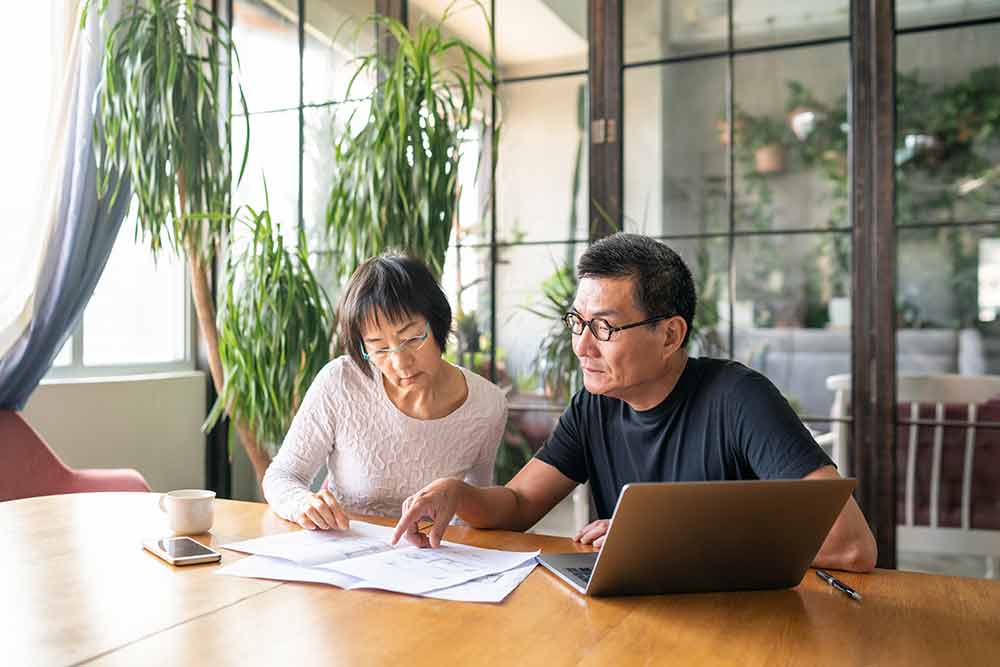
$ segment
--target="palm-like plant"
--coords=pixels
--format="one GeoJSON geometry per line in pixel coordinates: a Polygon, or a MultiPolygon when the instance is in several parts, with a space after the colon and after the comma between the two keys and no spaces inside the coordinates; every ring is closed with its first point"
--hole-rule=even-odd
{"type": "MultiPolygon", "coordinates": [[[[211,376],[218,395],[224,393],[225,376],[220,355],[210,275],[213,260],[223,249],[231,227],[230,202],[231,183],[229,110],[225,104],[229,83],[222,70],[229,53],[239,63],[227,27],[208,9],[191,0],[152,0],[130,3],[108,35],[103,61],[103,79],[98,92],[94,131],[99,173],[99,193],[105,195],[117,176],[128,176],[137,206],[137,232],[156,253],[164,247],[186,255],[200,331],[206,346],[211,376]]],[[[258,445],[258,438],[248,422],[237,417],[233,423],[260,480],[270,460],[258,445]]],[[[241,108],[247,110],[241,87],[237,86],[241,108]]],[[[93,1],[87,0],[82,21],[93,1]]],[[[249,146],[249,125],[244,145],[249,146]]]]}
{"type": "Polygon", "coordinates": [[[304,233],[300,229],[297,247],[291,251],[285,247],[279,228],[275,227],[267,210],[258,212],[247,206],[245,218],[239,218],[252,231],[252,240],[239,257],[230,256],[227,274],[234,276],[238,265],[241,277],[237,288],[235,279],[228,280],[225,302],[219,318],[221,360],[226,372],[225,385],[206,423],[209,427],[226,411],[234,418],[246,422],[264,445],[274,447],[280,443],[296,412],[304,392],[330,357],[332,307],[310,268],[304,233]]]}
{"type": "Polygon", "coordinates": [[[334,146],[335,171],[326,213],[327,230],[339,278],[349,276],[361,261],[392,247],[424,259],[440,276],[458,203],[456,188],[461,138],[474,124],[477,101],[492,89],[490,60],[466,42],[443,35],[442,24],[448,17],[447,11],[439,23],[420,23],[412,36],[401,22],[380,15],[368,19],[387,31],[398,43],[393,55],[373,54],[362,58],[348,88],[348,99],[358,79],[371,75],[380,81],[363,112],[355,109],[334,146]],[[359,112],[366,114],[361,130],[355,133],[350,128],[357,125],[359,112]]]}
{"type": "Polygon", "coordinates": [[[538,352],[533,362],[534,370],[538,373],[551,397],[558,402],[567,400],[579,384],[579,366],[572,348],[572,340],[562,319],[566,313],[572,311],[577,285],[573,264],[564,264],[556,269],[554,273],[543,281],[541,288],[543,298],[534,307],[525,307],[524,310],[546,320],[552,321],[552,325],[540,343],[538,352]]]}

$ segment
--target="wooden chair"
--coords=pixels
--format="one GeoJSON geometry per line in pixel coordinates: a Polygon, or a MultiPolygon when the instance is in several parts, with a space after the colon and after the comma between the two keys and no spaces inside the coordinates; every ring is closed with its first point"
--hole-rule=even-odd
{"type": "MultiPolygon", "coordinates": [[[[897,516],[901,519],[897,531],[897,546],[902,551],[985,557],[987,577],[997,578],[1000,573],[1000,376],[926,375],[900,374],[897,385],[897,418],[902,421],[897,430],[897,516]]],[[[827,386],[836,393],[831,417],[847,417],[850,397],[850,375],[835,375],[827,379],[827,386]]],[[[835,422],[833,426],[833,457],[842,475],[850,475],[847,459],[849,424],[835,422]]]]}
{"type": "Polygon", "coordinates": [[[75,470],[66,466],[35,430],[16,412],[3,409],[0,413],[0,453],[5,458],[0,470],[0,501],[12,500],[29,497],[99,491],[124,491],[149,492],[150,488],[140,473],[131,469],[83,469],[75,470]]]}

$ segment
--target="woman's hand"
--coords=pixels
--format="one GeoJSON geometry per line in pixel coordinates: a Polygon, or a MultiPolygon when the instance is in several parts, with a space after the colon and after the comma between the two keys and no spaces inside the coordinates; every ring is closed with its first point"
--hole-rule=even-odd
{"type": "Polygon", "coordinates": [[[574,537],[574,541],[584,544],[591,544],[598,548],[602,547],[607,533],[610,526],[610,520],[597,520],[580,529],[574,537]]]}
{"type": "Polygon", "coordinates": [[[303,511],[298,514],[295,518],[296,523],[309,530],[346,530],[350,527],[347,515],[339,505],[329,489],[323,488],[318,492],[310,495],[303,511]]]}
{"type": "Polygon", "coordinates": [[[391,544],[396,544],[401,537],[405,537],[407,541],[416,546],[423,548],[439,546],[444,532],[457,510],[462,481],[446,478],[434,481],[415,494],[405,500],[402,507],[402,515],[396,526],[391,544]],[[427,536],[421,532],[418,522],[425,519],[432,521],[433,525],[427,536]]]}

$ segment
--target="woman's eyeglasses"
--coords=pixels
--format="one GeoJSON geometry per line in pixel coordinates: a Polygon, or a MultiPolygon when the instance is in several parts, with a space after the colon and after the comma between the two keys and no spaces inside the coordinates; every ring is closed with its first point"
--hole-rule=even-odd
{"type": "Polygon", "coordinates": [[[414,353],[418,351],[425,345],[430,333],[429,327],[429,323],[425,323],[425,330],[422,335],[406,338],[400,341],[398,346],[375,349],[369,352],[365,348],[363,340],[360,345],[362,357],[367,361],[374,363],[387,358],[389,354],[403,352],[414,353]]]}

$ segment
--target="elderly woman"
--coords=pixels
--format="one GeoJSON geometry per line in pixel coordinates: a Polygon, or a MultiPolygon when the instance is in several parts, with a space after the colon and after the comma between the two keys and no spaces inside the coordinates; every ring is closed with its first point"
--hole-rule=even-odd
{"type": "Polygon", "coordinates": [[[442,358],[452,318],[449,302],[427,267],[417,259],[389,254],[368,260],[353,274],[340,301],[338,314],[341,337],[350,352],[326,365],[309,388],[278,453],[263,477],[263,491],[275,513],[308,529],[347,529],[347,512],[398,517],[404,500],[438,477],[454,477],[479,486],[491,484],[495,455],[506,424],[506,399],[499,388],[466,369],[454,366],[442,358]],[[310,484],[324,461],[328,471],[326,483],[318,493],[310,492],[310,484]]]}

